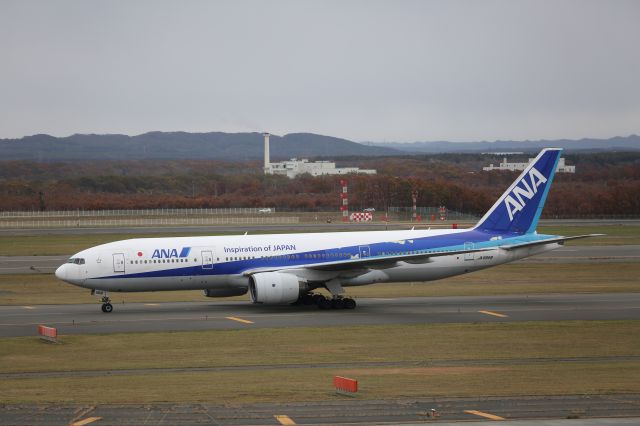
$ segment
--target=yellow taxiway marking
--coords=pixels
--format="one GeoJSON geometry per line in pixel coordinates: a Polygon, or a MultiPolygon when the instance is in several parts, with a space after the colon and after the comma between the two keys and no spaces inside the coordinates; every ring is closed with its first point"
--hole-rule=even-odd
{"type": "Polygon", "coordinates": [[[23,310],[24,309],[32,310],[36,308],[32,306],[31,306],[22,306],[23,310]]]}
{"type": "Polygon", "coordinates": [[[289,417],[286,415],[274,415],[275,419],[282,425],[296,425],[295,421],[294,421],[289,417]]]}
{"type": "Polygon", "coordinates": [[[493,420],[505,420],[504,418],[496,415],[475,410],[465,410],[465,413],[471,414],[487,418],[493,420]]]}
{"type": "Polygon", "coordinates": [[[504,317],[508,317],[508,315],[484,310],[480,310],[479,313],[482,313],[488,315],[504,318],[504,317]]]}
{"type": "Polygon", "coordinates": [[[255,322],[248,320],[243,319],[236,317],[231,316],[229,317],[224,317],[227,319],[243,323],[249,324],[253,324],[255,322]]]}
{"type": "Polygon", "coordinates": [[[145,303],[145,306],[159,306],[159,304],[157,303],[145,303]]]}
{"type": "Polygon", "coordinates": [[[83,426],[88,424],[102,419],[102,417],[90,417],[85,419],[77,421],[71,424],[71,426],[83,426]]]}

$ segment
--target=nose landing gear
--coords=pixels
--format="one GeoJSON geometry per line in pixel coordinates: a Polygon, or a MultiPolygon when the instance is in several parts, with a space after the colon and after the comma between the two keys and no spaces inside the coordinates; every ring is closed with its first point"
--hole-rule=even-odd
{"type": "Polygon", "coordinates": [[[106,296],[102,298],[102,301],[103,303],[101,308],[104,313],[110,313],[113,311],[113,307],[110,301],[109,297],[106,296]]]}
{"type": "Polygon", "coordinates": [[[101,297],[102,307],[101,305],[102,312],[107,313],[111,313],[113,310],[113,305],[110,303],[111,301],[108,295],[108,292],[100,290],[93,290],[92,289],[91,294],[95,296],[103,296],[101,297]]]}

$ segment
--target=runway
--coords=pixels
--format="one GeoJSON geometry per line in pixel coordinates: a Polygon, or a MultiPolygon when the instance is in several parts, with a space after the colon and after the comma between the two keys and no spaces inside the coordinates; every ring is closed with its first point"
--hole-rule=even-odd
{"type": "MultiPolygon", "coordinates": [[[[553,251],[519,261],[520,262],[553,263],[591,263],[595,261],[600,262],[629,262],[640,261],[640,245],[617,245],[613,246],[566,246],[553,251]]],[[[28,274],[53,273],[55,269],[67,260],[72,254],[67,255],[47,256],[0,256],[0,275],[7,274],[28,274]]]]}
{"type": "Polygon", "coordinates": [[[0,306],[0,337],[36,335],[36,327],[40,324],[56,327],[60,335],[126,332],[148,332],[285,327],[323,327],[355,325],[503,322],[524,321],[603,320],[619,320],[640,319],[640,293],[622,294],[572,294],[460,297],[420,297],[385,299],[359,299],[356,310],[320,310],[313,306],[264,306],[241,302],[224,301],[164,303],[132,303],[115,305],[113,314],[101,313],[99,303],[66,305],[0,306]]]}

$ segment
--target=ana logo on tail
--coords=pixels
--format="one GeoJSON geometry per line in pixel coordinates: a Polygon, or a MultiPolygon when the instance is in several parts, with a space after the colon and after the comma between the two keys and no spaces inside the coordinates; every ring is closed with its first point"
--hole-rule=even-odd
{"type": "Polygon", "coordinates": [[[532,167],[527,175],[517,183],[513,190],[505,197],[504,202],[509,215],[510,221],[512,221],[515,213],[524,209],[527,201],[533,198],[538,191],[538,187],[539,187],[548,181],[535,167],[532,167]]]}

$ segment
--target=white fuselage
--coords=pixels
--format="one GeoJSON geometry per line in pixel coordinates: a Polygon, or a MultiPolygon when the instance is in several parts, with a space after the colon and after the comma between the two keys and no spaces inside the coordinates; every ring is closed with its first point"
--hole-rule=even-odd
{"type": "Polygon", "coordinates": [[[428,281],[466,273],[501,264],[557,248],[560,244],[554,243],[503,251],[499,246],[520,241],[523,237],[505,239],[478,233],[472,230],[444,230],[424,231],[403,231],[350,232],[336,233],[255,235],[134,239],[119,241],[94,247],[76,254],[55,273],[59,278],[76,285],[92,289],[121,292],[173,290],[212,289],[224,295],[243,294],[249,285],[248,271],[277,270],[293,274],[310,283],[320,283],[337,279],[343,287],[385,282],[428,281]],[[439,256],[417,261],[403,260],[375,267],[325,271],[307,267],[325,263],[408,254],[451,249],[456,247],[485,247],[481,252],[439,256]]]}

